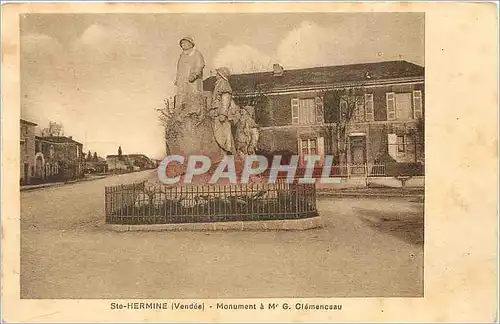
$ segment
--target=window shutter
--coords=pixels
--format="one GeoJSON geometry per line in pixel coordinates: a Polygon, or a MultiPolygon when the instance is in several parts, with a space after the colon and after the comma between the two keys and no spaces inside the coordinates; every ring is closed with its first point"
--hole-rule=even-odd
{"type": "Polygon", "coordinates": [[[423,117],[422,104],[422,93],[419,89],[418,91],[413,91],[413,107],[414,117],[415,119],[419,119],[423,117]]]}
{"type": "Polygon", "coordinates": [[[365,105],[366,121],[374,121],[374,111],[373,94],[365,94],[365,105]]]}
{"type": "Polygon", "coordinates": [[[318,154],[321,158],[320,162],[323,163],[324,161],[325,150],[324,147],[324,137],[318,137],[317,140],[317,156],[318,154]]]}
{"type": "Polygon", "coordinates": [[[398,138],[397,134],[387,134],[388,140],[388,152],[391,157],[395,159],[397,159],[398,142],[398,138]]]}
{"type": "Polygon", "coordinates": [[[365,120],[365,106],[363,101],[363,97],[356,97],[356,102],[354,114],[354,121],[360,122],[364,122],[365,120]]]}
{"type": "Polygon", "coordinates": [[[324,123],[324,113],[323,102],[323,98],[321,97],[317,97],[315,98],[316,114],[316,123],[320,123],[320,124],[324,123]]]}
{"type": "Polygon", "coordinates": [[[292,98],[291,101],[292,120],[292,124],[299,124],[299,99],[297,98],[292,98]]]}
{"type": "Polygon", "coordinates": [[[302,145],[302,141],[300,137],[299,137],[297,141],[297,154],[299,157],[299,166],[303,166],[304,162],[303,162],[302,145]]]}
{"type": "Polygon", "coordinates": [[[386,93],[386,97],[387,115],[387,120],[394,120],[396,119],[395,104],[395,95],[392,91],[391,93],[386,93]]]}

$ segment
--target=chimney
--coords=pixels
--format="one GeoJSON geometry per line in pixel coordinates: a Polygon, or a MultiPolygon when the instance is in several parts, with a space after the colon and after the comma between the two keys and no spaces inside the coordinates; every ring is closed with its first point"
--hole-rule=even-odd
{"type": "Polygon", "coordinates": [[[273,63],[273,75],[276,77],[282,76],[284,74],[284,70],[282,66],[279,64],[275,63],[274,65],[273,63]]]}

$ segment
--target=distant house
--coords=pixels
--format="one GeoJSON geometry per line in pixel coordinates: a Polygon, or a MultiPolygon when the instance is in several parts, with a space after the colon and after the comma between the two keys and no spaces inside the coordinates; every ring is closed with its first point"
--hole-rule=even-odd
{"type": "Polygon", "coordinates": [[[20,121],[20,184],[29,184],[31,180],[35,173],[35,128],[38,124],[22,119],[20,121]]]}
{"type": "Polygon", "coordinates": [[[151,169],[155,167],[155,163],[149,158],[143,154],[130,154],[126,155],[122,155],[120,158],[118,155],[108,155],[106,158],[107,166],[109,171],[118,170],[127,171],[140,170],[151,169]]]}
{"type": "Polygon", "coordinates": [[[129,154],[128,156],[131,160],[134,167],[138,167],[140,170],[147,169],[151,169],[155,167],[155,164],[150,158],[143,154],[129,154]]]}
{"type": "Polygon", "coordinates": [[[77,179],[83,176],[83,163],[82,144],[76,141],[70,136],[35,136],[35,162],[34,181],[39,182],[69,180],[77,179]]]}
{"type": "Polygon", "coordinates": [[[86,161],[85,164],[85,168],[86,172],[100,173],[104,173],[108,172],[108,167],[107,160],[101,157],[97,157],[97,161],[86,161]]]}
{"type": "Polygon", "coordinates": [[[106,157],[107,167],[110,172],[122,172],[131,171],[133,170],[133,166],[132,162],[128,157],[127,155],[109,155],[106,157]]]}
{"type": "MultiPolygon", "coordinates": [[[[266,154],[274,153],[336,155],[338,136],[334,126],[339,123],[339,114],[327,108],[326,94],[330,91],[356,88],[363,92],[347,128],[347,161],[342,162],[350,164],[379,163],[385,159],[401,162],[424,163],[423,125],[425,89],[424,82],[424,68],[405,61],[390,61],[373,63],[320,67],[292,70],[286,70],[275,63],[273,71],[268,72],[232,75],[230,80],[237,102],[258,96],[263,97],[255,105],[256,120],[261,128],[261,135],[258,145],[259,152],[266,154]]],[[[215,78],[210,76],[204,82],[204,90],[208,92],[213,90],[215,78]]],[[[338,101],[335,106],[340,107],[343,103],[338,101]]]]}

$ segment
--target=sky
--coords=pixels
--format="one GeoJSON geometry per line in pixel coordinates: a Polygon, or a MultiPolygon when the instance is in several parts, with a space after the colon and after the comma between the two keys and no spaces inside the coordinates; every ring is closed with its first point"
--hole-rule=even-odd
{"type": "Polygon", "coordinates": [[[34,14],[21,16],[21,117],[39,124],[39,129],[48,127],[49,121],[63,123],[65,134],[84,144],[84,151],[95,151],[101,156],[116,154],[120,145],[124,154],[143,153],[151,157],[161,159],[165,153],[163,131],[158,119],[157,109],[163,108],[163,100],[175,94],[173,82],[180,50],[178,40],[185,36],[194,37],[197,47],[206,58],[205,77],[209,76],[211,70],[223,66],[229,67],[232,73],[244,73],[270,70],[274,62],[288,69],[394,60],[404,59],[424,67],[424,15],[416,13],[377,13],[195,14],[34,14]]]}

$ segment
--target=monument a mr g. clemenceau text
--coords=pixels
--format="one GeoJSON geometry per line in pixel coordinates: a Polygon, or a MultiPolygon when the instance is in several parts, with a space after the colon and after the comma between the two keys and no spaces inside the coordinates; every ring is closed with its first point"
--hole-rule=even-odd
{"type": "MultiPolygon", "coordinates": [[[[186,157],[195,155],[208,157],[213,165],[220,161],[227,155],[234,155],[236,159],[249,154],[255,154],[259,133],[258,127],[254,120],[255,116],[254,107],[247,106],[243,107],[238,106],[233,99],[233,92],[229,80],[230,72],[228,68],[222,67],[216,69],[216,78],[215,87],[210,97],[205,96],[203,90],[203,73],[205,62],[203,55],[196,49],[194,40],[190,37],[185,37],[180,40],[179,44],[182,49],[177,65],[175,106],[173,110],[169,111],[168,120],[166,124],[166,138],[167,154],[186,157]]],[[[177,168],[169,168],[170,175],[178,175],[183,173],[184,167],[177,165],[177,168]]]]}

